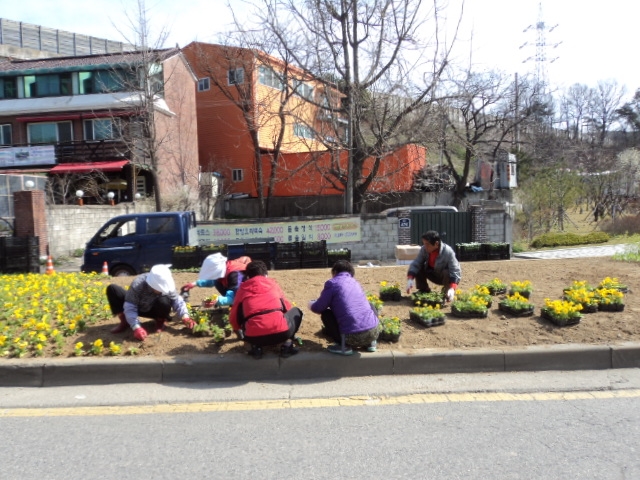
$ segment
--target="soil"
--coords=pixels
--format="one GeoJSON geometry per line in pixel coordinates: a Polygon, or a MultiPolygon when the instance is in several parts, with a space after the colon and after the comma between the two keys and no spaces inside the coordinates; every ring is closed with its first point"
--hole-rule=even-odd
{"type": "MultiPolygon", "coordinates": [[[[394,350],[408,353],[420,349],[469,349],[490,348],[509,349],[535,345],[572,344],[615,344],[640,340],[640,299],[633,293],[640,280],[640,269],[636,263],[618,262],[606,257],[572,259],[532,260],[518,259],[462,263],[462,280],[460,288],[465,290],[497,278],[508,285],[512,281],[530,280],[534,286],[530,301],[536,306],[534,315],[529,317],[512,317],[498,309],[499,296],[495,297],[487,317],[479,319],[457,318],[450,313],[450,307],[445,307],[446,319],[444,325],[427,328],[409,321],[409,311],[412,306],[410,298],[405,293],[399,302],[384,302],[382,316],[397,316],[402,319],[402,332],[398,343],[379,342],[379,350],[394,350]],[[557,299],[574,280],[586,281],[594,287],[607,276],[614,277],[629,287],[623,312],[600,312],[585,314],[578,325],[559,327],[540,317],[540,310],[545,298],[557,299]]],[[[195,337],[178,321],[169,322],[163,333],[154,333],[154,321],[145,323],[150,335],[143,343],[137,342],[131,332],[115,335],[108,332],[116,323],[115,317],[91,325],[67,346],[62,356],[71,356],[74,342],[81,341],[86,345],[100,337],[107,346],[111,340],[122,344],[125,351],[132,347],[138,348],[138,356],[170,357],[178,355],[244,353],[247,347],[232,335],[219,345],[210,337],[195,337]]],[[[322,350],[332,342],[321,334],[320,316],[307,311],[307,301],[317,298],[326,280],[330,278],[330,270],[326,268],[302,270],[274,270],[269,273],[280,285],[291,301],[305,312],[299,335],[302,341],[301,352],[322,350]]],[[[399,282],[403,289],[406,284],[407,265],[356,268],[356,277],[366,292],[378,293],[380,281],[399,282]]],[[[195,288],[191,291],[190,303],[200,305],[205,296],[213,293],[211,289],[195,288]]],[[[177,287],[196,279],[197,273],[173,273],[177,287]]],[[[127,285],[131,282],[131,277],[110,278],[109,282],[127,285]]]]}

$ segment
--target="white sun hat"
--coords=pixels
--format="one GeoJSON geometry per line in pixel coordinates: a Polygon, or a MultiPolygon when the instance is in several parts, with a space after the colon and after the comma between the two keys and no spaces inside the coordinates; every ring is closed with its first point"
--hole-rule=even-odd
{"type": "Polygon", "coordinates": [[[167,294],[175,290],[175,283],[168,265],[159,264],[152,267],[146,278],[146,281],[150,287],[164,294],[167,294]]]}
{"type": "Polygon", "coordinates": [[[225,276],[227,258],[220,253],[214,253],[205,258],[201,267],[198,278],[200,280],[216,280],[225,276]]]}

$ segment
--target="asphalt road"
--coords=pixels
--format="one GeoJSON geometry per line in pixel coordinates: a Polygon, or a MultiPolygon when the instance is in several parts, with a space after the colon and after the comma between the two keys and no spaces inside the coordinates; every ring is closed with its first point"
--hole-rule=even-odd
{"type": "Polygon", "coordinates": [[[6,407],[8,390],[0,388],[0,428],[3,433],[0,478],[88,479],[271,478],[350,479],[369,478],[373,479],[420,478],[461,479],[640,478],[640,387],[639,369],[600,371],[418,376],[390,378],[220,386],[197,384],[160,387],[151,385],[22,389],[25,394],[48,390],[51,399],[66,397],[56,409],[6,407]],[[126,407],[127,399],[143,403],[126,407]],[[175,403],[182,397],[195,401],[175,403]]]}

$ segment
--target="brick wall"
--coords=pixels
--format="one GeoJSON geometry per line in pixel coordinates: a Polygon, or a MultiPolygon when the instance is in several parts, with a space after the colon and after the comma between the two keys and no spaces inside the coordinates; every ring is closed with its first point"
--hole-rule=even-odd
{"type": "Polygon", "coordinates": [[[40,190],[23,190],[14,193],[14,210],[15,214],[14,227],[14,235],[18,237],[25,237],[34,236],[39,238],[39,254],[43,256],[47,255],[48,251],[47,217],[46,219],[44,192],[40,190]]]}

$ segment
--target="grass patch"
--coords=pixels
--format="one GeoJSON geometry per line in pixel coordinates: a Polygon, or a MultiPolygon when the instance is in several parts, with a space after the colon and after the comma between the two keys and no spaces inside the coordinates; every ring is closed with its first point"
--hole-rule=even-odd
{"type": "Polygon", "coordinates": [[[626,251],[623,253],[618,253],[613,255],[612,259],[619,261],[632,262],[636,263],[640,262],[640,242],[636,242],[635,244],[628,246],[626,251]]]}

